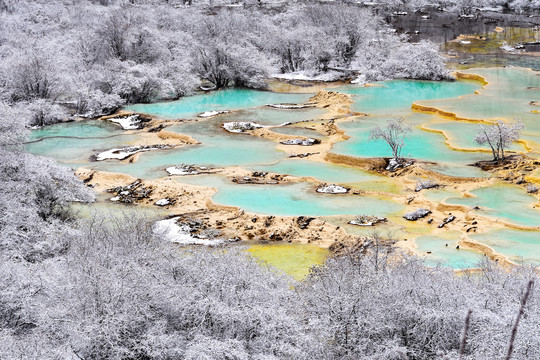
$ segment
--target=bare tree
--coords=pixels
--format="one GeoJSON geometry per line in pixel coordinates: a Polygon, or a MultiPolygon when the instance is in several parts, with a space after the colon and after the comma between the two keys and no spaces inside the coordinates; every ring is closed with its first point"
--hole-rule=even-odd
{"type": "Polygon", "coordinates": [[[401,117],[388,120],[386,128],[377,127],[371,130],[370,135],[370,139],[376,140],[377,139],[382,139],[389,145],[392,151],[393,159],[399,163],[402,161],[401,154],[403,146],[404,148],[406,136],[410,133],[412,126],[405,122],[404,118],[401,117]]]}
{"type": "Polygon", "coordinates": [[[494,159],[494,161],[503,161],[505,158],[505,149],[512,143],[518,140],[521,132],[524,128],[524,126],[520,121],[512,124],[507,124],[499,120],[497,123],[490,126],[481,125],[474,140],[477,144],[481,145],[488,144],[491,149],[494,159]]]}

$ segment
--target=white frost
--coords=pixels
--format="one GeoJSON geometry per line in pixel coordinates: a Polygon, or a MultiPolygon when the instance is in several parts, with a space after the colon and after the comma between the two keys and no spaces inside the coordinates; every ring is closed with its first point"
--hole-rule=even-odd
{"type": "Polygon", "coordinates": [[[245,131],[257,129],[263,127],[262,125],[252,122],[226,122],[228,123],[224,123],[222,127],[226,130],[230,132],[237,133],[241,133],[245,131]]]}
{"type": "Polygon", "coordinates": [[[280,109],[301,109],[306,108],[313,107],[313,105],[307,105],[289,104],[267,104],[268,108],[269,107],[280,109]]]}
{"type": "Polygon", "coordinates": [[[170,219],[158,221],[154,224],[153,231],[156,235],[168,241],[183,245],[200,245],[213,246],[226,242],[222,239],[209,239],[196,237],[191,234],[189,226],[185,225],[177,225],[178,216],[170,219]]]}
{"type": "Polygon", "coordinates": [[[227,110],[221,110],[219,111],[207,111],[202,113],[198,115],[198,117],[205,118],[211,117],[222,114],[228,113],[231,111],[227,110]]]}
{"type": "Polygon", "coordinates": [[[315,74],[311,74],[304,72],[298,72],[282,74],[272,74],[271,77],[284,80],[295,80],[312,81],[331,82],[339,80],[343,74],[339,72],[335,71],[329,71],[325,73],[315,74]]]}
{"type": "Polygon", "coordinates": [[[199,171],[198,171],[194,168],[190,166],[184,165],[180,165],[182,166],[175,166],[169,167],[165,169],[168,174],[171,175],[196,175],[200,173],[199,171]]]}
{"type": "Polygon", "coordinates": [[[167,198],[163,198],[165,199],[161,199],[155,202],[155,205],[160,206],[165,206],[171,204],[171,201],[167,198]]]}
{"type": "Polygon", "coordinates": [[[153,150],[150,148],[121,148],[119,149],[112,149],[99,153],[96,157],[96,161],[101,161],[109,159],[115,159],[122,160],[136,153],[141,152],[153,150]]]}
{"type": "Polygon", "coordinates": [[[107,120],[118,124],[125,130],[130,130],[139,129],[140,125],[140,121],[139,116],[138,114],[134,114],[126,117],[110,118],[107,120]]]}
{"type": "Polygon", "coordinates": [[[322,184],[322,185],[318,187],[316,191],[320,193],[337,194],[341,194],[346,193],[350,190],[346,188],[345,187],[334,184],[326,185],[328,184],[322,184]]]}

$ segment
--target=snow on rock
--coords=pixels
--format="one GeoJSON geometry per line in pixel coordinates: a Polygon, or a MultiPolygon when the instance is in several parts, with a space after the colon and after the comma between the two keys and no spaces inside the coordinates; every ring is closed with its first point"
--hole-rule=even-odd
{"type": "Polygon", "coordinates": [[[292,145],[311,146],[316,144],[320,144],[321,141],[317,139],[310,138],[306,139],[296,138],[298,139],[293,139],[287,140],[280,142],[281,144],[286,145],[292,145]]]}
{"type": "Polygon", "coordinates": [[[230,132],[237,133],[242,133],[242,132],[256,129],[264,127],[262,125],[252,122],[226,122],[228,123],[224,123],[222,127],[226,130],[230,132]]]}
{"type": "Polygon", "coordinates": [[[404,219],[411,221],[415,221],[426,216],[432,212],[428,209],[425,208],[421,208],[414,211],[408,213],[403,216],[404,219]]]}
{"type": "Polygon", "coordinates": [[[114,197],[109,199],[110,201],[115,202],[120,201],[120,196],[116,196],[114,197]]]}
{"type": "Polygon", "coordinates": [[[345,187],[334,184],[329,184],[331,185],[325,184],[321,184],[317,189],[316,191],[320,193],[337,194],[342,194],[347,193],[350,189],[345,187]]]}
{"type": "Polygon", "coordinates": [[[289,104],[267,104],[266,106],[273,108],[282,109],[300,109],[313,107],[313,105],[307,105],[289,104]]]}
{"type": "Polygon", "coordinates": [[[164,206],[172,204],[172,201],[168,198],[164,198],[155,202],[155,205],[160,206],[164,206]]]}
{"type": "Polygon", "coordinates": [[[399,168],[404,168],[409,166],[413,164],[415,162],[411,160],[406,161],[403,159],[399,159],[391,158],[386,168],[386,170],[391,171],[391,172],[395,171],[399,168]]]}
{"type": "Polygon", "coordinates": [[[366,75],[365,74],[361,74],[355,79],[350,82],[353,84],[365,85],[367,81],[366,75]]]}
{"type": "Polygon", "coordinates": [[[502,51],[509,52],[515,52],[518,50],[513,46],[512,46],[505,41],[503,43],[502,41],[500,48],[502,51]]]}
{"type": "Polygon", "coordinates": [[[343,75],[343,73],[335,71],[329,71],[325,73],[314,74],[306,72],[297,72],[282,74],[272,74],[271,77],[284,80],[295,80],[310,81],[331,82],[339,80],[343,75]]]}
{"type": "Polygon", "coordinates": [[[129,116],[110,118],[106,120],[119,124],[124,130],[131,130],[140,129],[141,127],[141,119],[139,118],[139,114],[134,114],[129,116]]]}
{"type": "Polygon", "coordinates": [[[357,217],[353,220],[349,221],[348,223],[352,225],[363,226],[373,226],[377,223],[379,222],[383,222],[387,221],[387,219],[383,217],[371,216],[365,215],[355,216],[357,217]]]}
{"type": "Polygon", "coordinates": [[[178,224],[179,217],[174,217],[172,218],[158,221],[154,224],[153,229],[154,234],[166,240],[177,244],[186,245],[198,245],[213,246],[228,242],[226,239],[210,239],[191,234],[191,228],[186,224],[178,224]]]}
{"type": "MultiPolygon", "coordinates": [[[[166,172],[170,175],[195,175],[200,174],[200,171],[195,168],[195,167],[191,165],[181,164],[181,165],[165,168],[166,172]]],[[[203,169],[201,167],[201,170],[205,170],[207,168],[203,169]]]]}
{"type": "Polygon", "coordinates": [[[203,118],[207,118],[216,116],[221,114],[225,114],[231,112],[228,110],[221,110],[217,111],[207,111],[202,113],[196,116],[203,118]]]}
{"type": "Polygon", "coordinates": [[[111,149],[100,153],[94,156],[96,161],[101,161],[111,159],[123,160],[135,154],[135,153],[149,151],[153,150],[166,149],[171,148],[171,146],[165,145],[153,145],[149,146],[135,146],[120,148],[111,149]]]}

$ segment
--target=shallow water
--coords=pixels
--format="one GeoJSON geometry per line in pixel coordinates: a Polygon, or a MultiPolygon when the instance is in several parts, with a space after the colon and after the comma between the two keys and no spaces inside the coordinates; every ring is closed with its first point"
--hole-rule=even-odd
{"type": "MultiPolygon", "coordinates": [[[[451,145],[460,149],[478,149],[478,148],[490,151],[489,145],[477,145],[474,141],[480,125],[468,122],[458,121],[446,121],[448,122],[430,123],[427,128],[444,131],[448,137],[451,145]]],[[[517,143],[512,143],[508,149],[509,151],[526,152],[526,148],[521,144],[517,143]]],[[[490,152],[486,157],[489,157],[490,152]]]]}
{"type": "Polygon", "coordinates": [[[290,122],[292,123],[313,120],[321,116],[325,113],[325,109],[317,108],[291,109],[277,109],[269,107],[259,107],[255,108],[238,111],[228,114],[224,114],[219,117],[219,120],[223,122],[240,121],[248,121],[258,123],[262,125],[279,125],[290,122]]]}
{"type": "Polygon", "coordinates": [[[525,126],[524,134],[531,133],[540,134],[540,115],[532,112],[540,109],[540,107],[529,104],[533,101],[540,100],[540,76],[530,70],[519,68],[486,68],[466,70],[466,72],[484,76],[490,84],[485,87],[479,94],[466,96],[459,99],[427,101],[419,101],[420,104],[439,108],[443,110],[455,113],[459,116],[467,119],[494,120],[501,119],[509,121],[521,120],[525,126]]]}
{"type": "Polygon", "coordinates": [[[300,136],[303,136],[309,138],[321,138],[324,136],[315,130],[307,128],[292,126],[286,126],[284,127],[276,127],[272,129],[272,131],[281,134],[300,136]]]}
{"type": "Polygon", "coordinates": [[[236,184],[220,176],[202,175],[176,178],[177,182],[215,187],[219,191],[212,199],[217,203],[232,206],[236,206],[250,212],[268,215],[295,216],[319,216],[342,215],[354,215],[368,213],[386,217],[400,213],[403,209],[403,205],[384,199],[368,196],[356,196],[325,194],[316,193],[314,185],[303,183],[296,183],[273,185],[236,184]]]}
{"type": "Polygon", "coordinates": [[[401,80],[391,80],[393,81],[376,82],[374,86],[367,87],[356,85],[346,85],[333,90],[353,95],[354,103],[351,110],[373,114],[401,114],[410,112],[410,107],[414,101],[422,100],[454,98],[462,95],[475,93],[474,91],[480,89],[481,85],[477,82],[469,81],[451,81],[447,82],[425,81],[401,80]]]}
{"type": "MultiPolygon", "coordinates": [[[[490,175],[476,168],[467,165],[486,158],[486,154],[481,152],[464,152],[452,150],[444,144],[444,138],[442,134],[427,132],[415,127],[408,136],[403,147],[402,156],[427,161],[438,162],[439,166],[434,165],[433,169],[448,175],[470,177],[481,177],[490,175]]],[[[340,125],[352,139],[338,143],[333,148],[332,152],[360,157],[391,157],[391,152],[387,143],[381,140],[370,140],[369,131],[377,126],[385,127],[388,117],[363,117],[340,125]]],[[[422,114],[417,114],[411,123],[422,114]]]]}
{"type": "Polygon", "coordinates": [[[533,226],[540,226],[540,210],[532,208],[532,204],[536,202],[536,197],[527,193],[524,189],[514,185],[498,184],[493,186],[481,188],[471,191],[472,194],[477,196],[472,198],[456,197],[449,198],[444,201],[450,204],[459,204],[473,207],[478,206],[482,209],[475,212],[479,214],[496,218],[518,225],[533,226]]]}
{"type": "Polygon", "coordinates": [[[503,229],[499,230],[494,230],[484,234],[476,234],[470,235],[470,238],[487,245],[494,249],[497,252],[503,254],[508,257],[513,261],[517,263],[524,263],[540,265],[540,237],[538,232],[534,231],[527,231],[508,229],[503,229]]]}
{"type": "Polygon", "coordinates": [[[199,114],[207,111],[220,110],[246,109],[268,104],[291,103],[305,103],[313,94],[300,94],[278,93],[237,88],[231,89],[225,89],[208,93],[185,97],[175,101],[155,103],[151,104],[136,104],[125,107],[126,110],[143,113],[166,119],[194,118],[199,114]]]}
{"type": "Polygon", "coordinates": [[[470,250],[460,249],[456,249],[459,240],[459,234],[455,233],[451,233],[443,236],[439,236],[427,235],[418,237],[415,241],[419,255],[424,259],[426,264],[430,266],[441,266],[450,267],[456,269],[463,269],[477,266],[483,255],[470,250]],[[429,254],[426,252],[432,252],[429,254]]]}
{"type": "MultiPolygon", "coordinates": [[[[140,155],[137,162],[124,164],[117,161],[89,162],[90,155],[111,148],[137,144],[137,135],[127,135],[116,125],[95,121],[60,124],[33,131],[30,140],[41,140],[26,145],[29,151],[54,158],[70,167],[87,166],[99,170],[129,174],[137,178],[152,179],[166,176],[164,168],[182,163],[217,167],[240,166],[251,170],[268,171],[297,176],[311,176],[322,182],[340,183],[366,190],[403,193],[402,189],[391,179],[350,167],[314,162],[304,159],[287,159],[287,154],[276,149],[275,143],[245,134],[229,134],[220,127],[225,121],[252,121],[267,125],[310,120],[325,114],[321,109],[280,110],[262,106],[268,103],[304,103],[310,94],[279,94],[241,89],[231,89],[185,98],[176,102],[133,106],[129,109],[172,119],[192,117],[205,111],[224,109],[241,109],[235,112],[200,121],[184,123],[168,127],[167,131],[190,135],[202,143],[169,150],[148,152],[140,155]]],[[[490,153],[454,151],[445,145],[443,135],[421,130],[419,125],[446,131],[453,145],[466,148],[476,147],[473,141],[477,125],[445,120],[437,116],[410,112],[412,101],[424,100],[423,103],[453,109],[461,116],[521,118],[528,128],[522,137],[533,144],[540,143],[540,115],[530,112],[540,108],[528,104],[533,100],[540,100],[540,90],[525,88],[540,85],[540,77],[523,69],[482,69],[472,71],[486,76],[494,85],[482,91],[482,95],[470,95],[457,99],[451,99],[471,93],[480,88],[479,83],[467,81],[445,82],[419,82],[399,80],[381,83],[377,87],[343,86],[339,90],[355,95],[353,109],[372,114],[340,125],[351,138],[334,146],[333,152],[362,157],[390,156],[389,148],[383,141],[369,141],[369,130],[378,125],[384,125],[389,116],[400,115],[415,125],[403,152],[404,156],[438,163],[428,166],[442,173],[457,176],[487,177],[491,174],[466,165],[490,157],[490,153]]],[[[213,200],[220,204],[237,206],[251,212],[268,215],[344,216],[338,220],[346,223],[346,216],[366,214],[391,218],[393,230],[425,235],[416,239],[419,252],[432,251],[425,260],[432,265],[441,260],[447,266],[457,268],[474,266],[481,255],[470,251],[454,249],[459,237],[451,233],[444,237],[427,235],[428,228],[419,225],[415,227],[400,221],[404,206],[385,198],[370,196],[344,196],[315,193],[315,184],[301,183],[273,185],[237,185],[220,176],[176,177],[179,182],[210,186],[219,189],[213,200]]],[[[431,201],[483,207],[478,213],[521,225],[540,226],[540,211],[530,207],[537,199],[516,186],[502,184],[473,191],[477,198],[463,198],[451,189],[423,191],[431,201]]],[[[520,256],[530,263],[539,259],[533,232],[502,231],[470,235],[517,260],[520,256]]],[[[260,251],[273,263],[293,274],[298,270],[301,278],[307,273],[308,264],[317,262],[307,248],[282,248],[277,245],[260,251]]],[[[312,130],[291,127],[273,128],[276,132],[303,136],[324,137],[312,130]]],[[[352,229],[353,233],[363,234],[373,229],[352,229]]],[[[512,150],[523,151],[523,145],[513,145],[512,150]]],[[[383,229],[392,227],[384,224],[383,229]]]]}
{"type": "Polygon", "coordinates": [[[247,251],[253,256],[263,262],[283,271],[297,280],[303,280],[309,273],[310,268],[317,265],[321,265],[329,255],[329,251],[316,245],[310,244],[278,243],[270,243],[268,244],[258,244],[250,245],[247,251]]]}

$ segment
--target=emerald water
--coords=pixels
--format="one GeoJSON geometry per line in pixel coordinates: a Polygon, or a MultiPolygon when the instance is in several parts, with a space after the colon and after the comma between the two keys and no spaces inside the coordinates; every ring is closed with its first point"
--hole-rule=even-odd
{"type": "MultiPolygon", "coordinates": [[[[467,165],[486,158],[486,154],[482,152],[465,152],[452,150],[444,144],[444,138],[442,134],[424,131],[415,126],[409,135],[403,148],[402,156],[428,161],[437,162],[439,166],[433,166],[434,170],[453,176],[472,177],[482,177],[490,175],[474,167],[467,165]]],[[[334,146],[332,152],[360,157],[387,157],[391,155],[388,145],[383,140],[369,140],[369,131],[377,126],[385,127],[388,117],[382,116],[366,117],[340,124],[340,125],[352,139],[338,143],[334,146]]],[[[417,114],[411,121],[427,118],[421,114],[417,114]]]]}
{"type": "Polygon", "coordinates": [[[470,238],[487,245],[494,249],[497,252],[503,254],[516,263],[523,263],[540,265],[540,237],[537,231],[527,231],[508,229],[502,229],[500,230],[494,230],[484,234],[476,234],[470,235],[470,238]]]}
{"type": "Polygon", "coordinates": [[[505,221],[515,224],[535,227],[540,226],[540,210],[532,208],[532,204],[536,202],[536,197],[527,193],[521,188],[514,185],[502,184],[498,184],[493,186],[480,188],[470,192],[477,197],[468,198],[462,197],[454,197],[444,200],[450,204],[459,204],[473,207],[478,206],[482,209],[475,212],[476,213],[496,218],[500,218],[505,221]]]}
{"type": "Polygon", "coordinates": [[[220,204],[235,206],[250,212],[268,215],[295,216],[319,216],[342,215],[354,215],[367,213],[387,217],[393,215],[399,215],[403,209],[402,205],[385,199],[369,196],[353,196],[316,193],[314,185],[303,183],[295,183],[271,185],[237,184],[219,176],[200,175],[187,177],[177,178],[178,182],[215,187],[219,191],[214,195],[213,200],[220,204]]]}
{"type": "Polygon", "coordinates": [[[459,239],[459,234],[455,233],[451,233],[444,236],[439,236],[427,235],[418,237],[415,242],[419,255],[424,258],[424,261],[431,266],[441,266],[450,267],[456,269],[463,269],[477,266],[483,255],[473,251],[464,249],[456,249],[459,239]]]}
{"type": "Polygon", "coordinates": [[[165,119],[172,119],[191,118],[195,117],[199,114],[207,111],[222,110],[245,109],[261,106],[267,104],[292,103],[305,103],[313,94],[301,94],[279,93],[238,88],[225,89],[208,93],[185,97],[175,101],[155,103],[151,104],[136,104],[125,107],[126,110],[143,113],[165,119]]]}
{"type": "MultiPolygon", "coordinates": [[[[59,124],[32,131],[27,148],[32,153],[49,156],[70,167],[86,166],[98,170],[128,174],[138,178],[153,179],[166,177],[165,168],[182,163],[216,167],[238,166],[254,171],[266,171],[302,177],[312,177],[321,182],[338,183],[365,190],[374,190],[391,193],[404,193],[403,189],[392,179],[349,167],[311,161],[307,159],[287,159],[287,153],[277,150],[274,142],[245,134],[230,134],[220,127],[227,121],[250,121],[272,126],[284,123],[315,120],[325,115],[325,109],[312,108],[289,110],[269,108],[263,105],[275,103],[305,103],[311,94],[287,94],[238,89],[230,89],[183,98],[174,102],[132,105],[127,109],[169,119],[192,118],[207,110],[237,110],[212,118],[169,126],[166,131],[189,135],[201,143],[174,149],[142,153],[134,164],[115,161],[90,162],[90,155],[108,149],[137,144],[137,134],[128,135],[116,125],[101,121],[85,121],[59,124]]],[[[475,69],[469,71],[486,77],[490,83],[483,91],[478,81],[439,82],[398,80],[378,83],[371,87],[348,85],[337,89],[353,95],[353,110],[370,114],[339,125],[351,139],[335,144],[332,152],[361,157],[386,157],[390,155],[389,149],[383,141],[369,141],[369,131],[393,116],[402,116],[415,126],[403,150],[402,155],[434,163],[427,166],[433,170],[449,175],[467,177],[487,177],[491,174],[468,165],[492,156],[484,151],[456,151],[447,146],[443,134],[420,129],[423,124],[427,129],[444,131],[452,148],[477,149],[473,141],[478,124],[450,121],[439,116],[412,112],[411,105],[415,101],[456,113],[460,116],[483,119],[521,119],[527,126],[522,138],[540,149],[540,114],[534,113],[540,106],[530,105],[531,101],[540,100],[540,78],[527,69],[505,69],[475,69]]],[[[315,183],[298,183],[271,185],[236,184],[219,175],[178,177],[175,181],[215,187],[218,191],[213,198],[216,203],[240,207],[247,211],[266,215],[325,216],[345,224],[347,216],[365,214],[387,217],[392,221],[383,228],[392,228],[401,233],[406,228],[413,233],[416,228],[400,221],[405,206],[387,198],[372,196],[345,196],[315,193],[315,183]]],[[[540,211],[531,207],[537,199],[517,186],[499,184],[472,191],[476,198],[465,198],[450,188],[423,191],[424,196],[432,201],[481,207],[476,213],[500,219],[517,225],[540,226],[540,211]]],[[[428,235],[427,230],[419,226],[416,244],[419,253],[425,253],[428,265],[440,264],[456,268],[475,266],[481,255],[471,251],[454,249],[460,235],[452,232],[439,236],[428,235]]],[[[534,232],[511,230],[495,230],[469,237],[486,244],[515,261],[535,262],[540,258],[534,232]]],[[[304,277],[310,264],[319,263],[324,256],[305,248],[281,247],[276,244],[254,254],[295,276],[304,277]]],[[[314,130],[290,126],[273,128],[274,132],[291,135],[325,138],[314,130]]],[[[510,150],[528,152],[523,145],[513,144],[510,150]]],[[[350,228],[353,233],[365,234],[369,229],[350,228]]]]}
{"type": "Polygon", "coordinates": [[[521,120],[525,126],[525,134],[540,134],[540,124],[538,120],[540,115],[532,111],[540,110],[539,106],[530,105],[530,102],[540,100],[540,76],[531,70],[520,68],[479,68],[467,70],[466,72],[480,75],[486,78],[489,84],[477,94],[464,96],[458,99],[423,101],[417,102],[420,104],[439,108],[443,110],[455,113],[460,117],[469,119],[490,120],[502,119],[509,121],[521,120]]]}
{"type": "Polygon", "coordinates": [[[383,181],[387,178],[383,176],[350,167],[324,163],[301,159],[286,159],[276,164],[265,166],[261,166],[253,167],[253,170],[262,171],[269,171],[288,175],[292,175],[300,177],[314,177],[320,181],[344,184],[350,184],[368,181],[383,181]]]}
{"type": "Polygon", "coordinates": [[[224,114],[220,116],[219,120],[223,122],[240,121],[246,122],[250,121],[264,125],[279,125],[290,122],[296,122],[313,120],[319,118],[325,113],[324,109],[318,108],[288,109],[277,109],[269,107],[259,107],[250,109],[242,110],[227,114],[224,114]]]}
{"type": "Polygon", "coordinates": [[[300,136],[306,137],[309,138],[321,138],[324,136],[323,135],[316,131],[312,129],[302,127],[290,126],[286,126],[284,127],[276,127],[272,129],[272,131],[281,134],[300,136]]]}
{"type": "Polygon", "coordinates": [[[348,85],[337,88],[336,91],[342,92],[353,95],[354,102],[352,109],[355,111],[373,114],[405,114],[409,112],[413,101],[424,100],[455,98],[462,95],[475,93],[474,92],[482,87],[479,83],[471,81],[452,81],[448,82],[424,81],[400,80],[393,80],[391,81],[377,82],[372,86],[367,87],[355,85],[348,85]]]}
{"type": "MultiPolygon", "coordinates": [[[[448,122],[431,123],[427,126],[430,129],[443,131],[449,137],[449,141],[452,146],[461,149],[476,149],[480,148],[487,151],[491,151],[488,145],[479,145],[474,142],[474,139],[480,126],[474,123],[459,121],[446,121],[448,122]]],[[[523,144],[513,143],[508,149],[509,151],[526,152],[526,150],[523,144]]]]}

